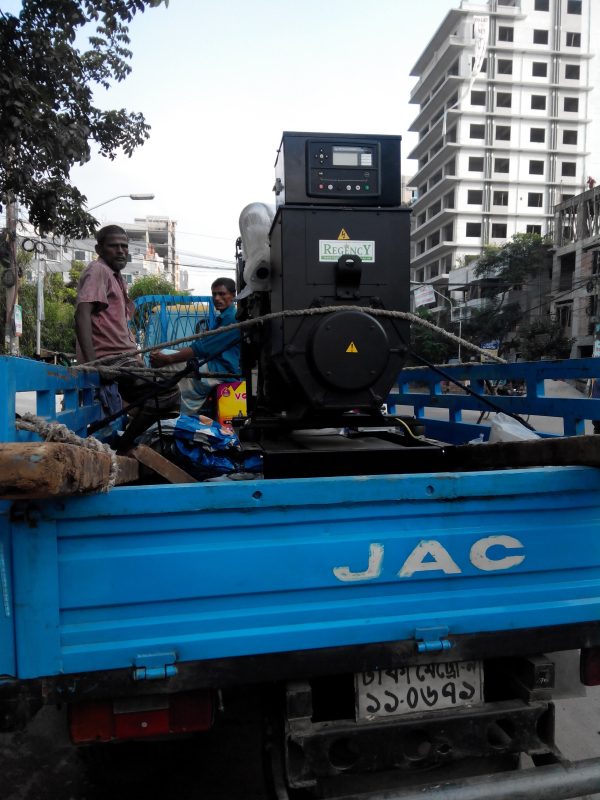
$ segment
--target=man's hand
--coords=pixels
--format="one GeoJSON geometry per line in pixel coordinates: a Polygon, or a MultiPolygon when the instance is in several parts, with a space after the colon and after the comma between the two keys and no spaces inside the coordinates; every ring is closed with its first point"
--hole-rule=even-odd
{"type": "Polygon", "coordinates": [[[171,361],[168,354],[166,354],[158,350],[155,350],[150,352],[150,363],[152,367],[161,367],[166,366],[171,363],[171,361]]]}

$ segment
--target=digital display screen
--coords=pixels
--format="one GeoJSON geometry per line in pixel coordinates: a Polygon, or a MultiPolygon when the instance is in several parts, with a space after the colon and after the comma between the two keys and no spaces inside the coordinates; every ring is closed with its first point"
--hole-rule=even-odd
{"type": "Polygon", "coordinates": [[[354,148],[350,147],[338,147],[334,146],[332,149],[332,166],[346,166],[355,167],[359,166],[359,159],[362,149],[358,147],[354,148]]]}

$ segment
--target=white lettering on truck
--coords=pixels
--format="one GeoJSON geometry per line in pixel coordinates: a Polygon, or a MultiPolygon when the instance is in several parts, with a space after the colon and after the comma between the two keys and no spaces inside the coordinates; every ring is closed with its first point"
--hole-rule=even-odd
{"type": "MultiPolygon", "coordinates": [[[[498,535],[481,538],[472,545],[469,552],[469,559],[472,565],[478,569],[486,572],[510,569],[522,563],[526,559],[524,554],[507,555],[505,551],[522,550],[524,545],[515,537],[504,535],[498,535]]],[[[405,560],[397,575],[401,578],[410,577],[418,572],[439,571],[445,574],[459,574],[463,571],[444,546],[438,540],[421,540],[414,548],[405,560]]],[[[380,577],[383,568],[384,552],[384,545],[379,543],[370,543],[367,569],[360,571],[352,571],[349,566],[334,567],[333,572],[336,578],[343,582],[354,582],[370,580],[380,577]]]]}

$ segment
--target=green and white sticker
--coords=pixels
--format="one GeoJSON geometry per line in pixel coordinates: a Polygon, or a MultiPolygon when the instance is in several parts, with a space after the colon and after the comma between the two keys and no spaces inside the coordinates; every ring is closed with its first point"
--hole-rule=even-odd
{"type": "Polygon", "coordinates": [[[364,240],[349,240],[319,240],[319,262],[337,262],[340,257],[346,255],[355,255],[360,257],[363,263],[375,263],[375,242],[364,240]]]}

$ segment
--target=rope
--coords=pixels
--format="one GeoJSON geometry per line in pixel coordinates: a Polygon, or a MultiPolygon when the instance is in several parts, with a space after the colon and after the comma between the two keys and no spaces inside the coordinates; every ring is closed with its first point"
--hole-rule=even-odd
{"type": "MultiPolygon", "coordinates": [[[[371,316],[405,320],[429,329],[443,336],[451,341],[475,352],[497,363],[507,363],[503,358],[492,355],[487,351],[468,341],[461,338],[418,316],[408,312],[369,308],[360,306],[328,306],[328,307],[288,310],[270,313],[263,316],[230,324],[225,326],[165,342],[130,353],[125,358],[143,354],[155,350],[191,342],[237,329],[242,329],[281,318],[322,315],[349,311],[366,313],[371,316]]],[[[114,356],[106,356],[82,365],[77,365],[73,369],[83,371],[99,371],[97,367],[111,361],[110,366],[114,369],[118,369],[118,357],[116,362],[114,356]]]]}
{"type": "Polygon", "coordinates": [[[38,433],[45,442],[58,442],[80,446],[98,452],[110,455],[111,463],[108,481],[101,491],[106,493],[115,486],[119,470],[117,455],[109,446],[92,437],[84,438],[78,436],[63,424],[56,422],[49,422],[31,413],[26,413],[16,420],[16,427],[23,430],[38,433]]]}

